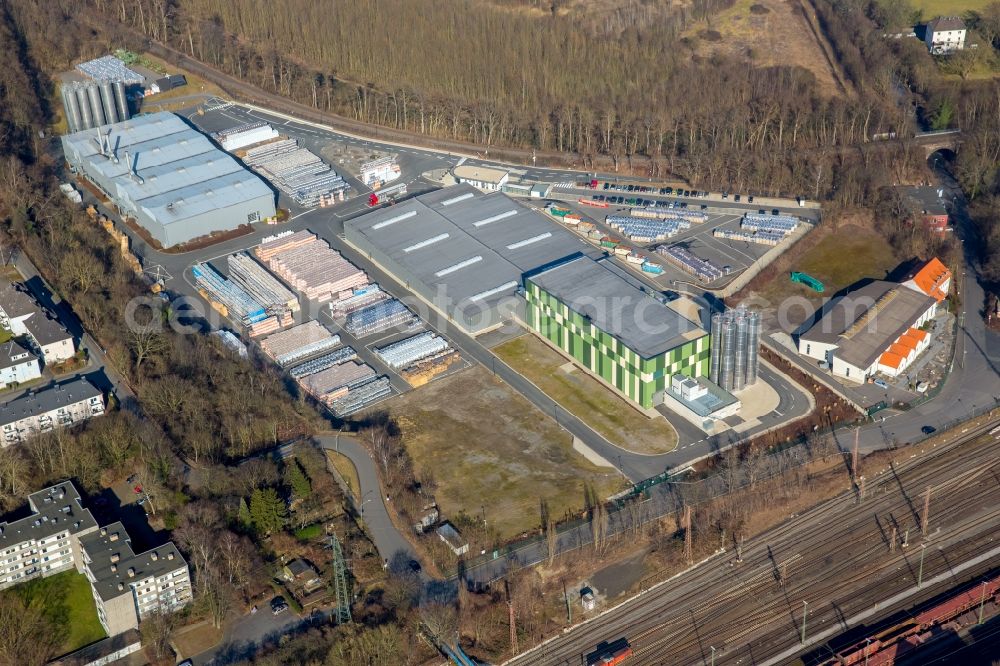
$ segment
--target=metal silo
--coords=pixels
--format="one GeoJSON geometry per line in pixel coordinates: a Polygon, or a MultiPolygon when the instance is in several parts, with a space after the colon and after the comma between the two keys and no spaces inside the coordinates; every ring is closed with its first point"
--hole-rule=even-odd
{"type": "Polygon", "coordinates": [[[747,355],[748,361],[746,375],[746,386],[753,385],[757,380],[759,361],[759,344],[761,320],[761,316],[759,312],[751,311],[749,313],[747,344],[747,355]]]}
{"type": "Polygon", "coordinates": [[[713,382],[719,384],[720,364],[722,346],[721,331],[723,316],[721,313],[717,313],[712,316],[711,321],[710,356],[710,360],[709,379],[713,382]]]}
{"type": "Polygon", "coordinates": [[[80,108],[77,100],[75,87],[65,84],[62,88],[62,94],[68,127],[70,132],[77,132],[84,128],[80,108]]]}
{"type": "Polygon", "coordinates": [[[732,386],[733,378],[735,355],[733,346],[735,342],[734,327],[732,317],[724,317],[720,323],[721,329],[720,372],[719,379],[719,385],[727,390],[732,386]]]}
{"type": "Polygon", "coordinates": [[[733,354],[734,358],[732,384],[727,390],[738,391],[744,387],[747,363],[747,328],[748,320],[746,311],[741,308],[735,312],[733,317],[735,330],[734,335],[734,347],[733,354]]]}
{"type": "Polygon", "coordinates": [[[87,91],[87,88],[81,86],[75,90],[75,94],[81,115],[82,124],[80,129],[90,129],[96,126],[94,120],[87,91]]]}
{"type": "Polygon", "coordinates": [[[105,80],[100,83],[100,95],[105,117],[107,123],[117,123],[119,119],[114,93],[111,81],[105,80]]]}
{"type": "Polygon", "coordinates": [[[95,82],[87,87],[87,94],[96,127],[106,124],[106,120],[100,94],[100,89],[95,82]]]}
{"type": "Polygon", "coordinates": [[[130,117],[129,109],[125,89],[125,83],[121,81],[116,81],[112,83],[119,119],[121,121],[128,120],[130,117]]]}

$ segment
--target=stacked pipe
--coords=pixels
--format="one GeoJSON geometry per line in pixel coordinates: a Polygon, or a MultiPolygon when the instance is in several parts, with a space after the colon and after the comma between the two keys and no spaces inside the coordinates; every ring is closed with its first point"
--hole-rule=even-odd
{"type": "Polygon", "coordinates": [[[760,244],[773,246],[777,245],[784,239],[784,235],[767,231],[755,231],[747,229],[717,229],[713,230],[713,235],[718,238],[733,240],[738,240],[760,244]]]}
{"type": "Polygon", "coordinates": [[[724,276],[722,270],[709,262],[699,258],[681,246],[674,245],[670,246],[660,246],[655,250],[672,263],[706,282],[711,282],[724,276]]]}
{"type": "Polygon", "coordinates": [[[386,376],[381,376],[351,390],[343,397],[332,401],[329,406],[335,415],[340,418],[346,417],[361,409],[390,394],[391,390],[389,380],[386,376]]]}
{"type": "Polygon", "coordinates": [[[395,299],[387,299],[348,314],[344,328],[353,335],[360,338],[380,333],[398,326],[410,326],[416,323],[416,317],[408,310],[404,304],[395,299]]]}
{"type": "Polygon", "coordinates": [[[332,302],[330,305],[332,315],[337,318],[341,318],[345,317],[349,314],[383,300],[389,298],[389,295],[381,290],[377,284],[367,285],[355,290],[351,296],[332,302]]]}
{"type": "Polygon", "coordinates": [[[446,340],[431,332],[424,332],[405,339],[374,350],[377,355],[390,367],[394,369],[405,368],[422,359],[450,349],[446,340]]]}
{"type": "Polygon", "coordinates": [[[315,320],[310,321],[282,332],[274,334],[261,341],[261,349],[280,366],[285,367],[297,360],[303,359],[310,355],[329,350],[340,344],[339,336],[331,334],[325,327],[315,320]]]}
{"type": "Polygon", "coordinates": [[[340,363],[316,373],[307,376],[300,380],[302,387],[313,396],[327,404],[331,401],[344,396],[352,389],[365,383],[375,376],[375,371],[369,365],[352,360],[340,363]]]}
{"type": "Polygon", "coordinates": [[[264,320],[267,316],[264,307],[238,285],[222,276],[212,267],[205,263],[196,263],[192,268],[192,273],[195,279],[196,286],[206,291],[212,299],[224,305],[230,313],[239,318],[244,325],[250,325],[264,320]]]}
{"type": "Polygon", "coordinates": [[[244,162],[276,185],[294,199],[299,205],[311,207],[317,205],[332,194],[344,194],[350,187],[338,173],[308,149],[300,147],[294,139],[288,139],[249,150],[244,157],[244,162]]]}
{"type": "Polygon", "coordinates": [[[245,251],[228,256],[227,261],[231,281],[235,282],[267,309],[279,312],[287,310],[299,311],[299,304],[296,295],[270,274],[245,251]]]}
{"type": "Polygon", "coordinates": [[[700,211],[696,211],[678,208],[660,207],[647,207],[645,208],[631,208],[629,214],[634,217],[638,217],[650,219],[659,218],[674,218],[685,219],[695,223],[702,223],[707,221],[707,215],[700,211]]]}
{"type": "Polygon", "coordinates": [[[299,379],[324,370],[340,363],[357,358],[357,354],[353,348],[349,346],[344,346],[334,351],[301,364],[294,367],[289,370],[289,375],[294,379],[299,379]]]}

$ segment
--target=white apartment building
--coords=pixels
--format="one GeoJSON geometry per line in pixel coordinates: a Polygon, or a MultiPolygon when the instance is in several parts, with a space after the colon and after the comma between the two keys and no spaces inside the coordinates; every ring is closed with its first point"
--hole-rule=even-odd
{"type": "Polygon", "coordinates": [[[192,600],[189,566],[172,542],[138,554],[133,551],[129,536],[120,521],[100,528],[89,510],[83,508],[80,494],[72,483],[67,481],[30,495],[28,499],[29,515],[8,522],[0,521],[0,590],[35,578],[49,576],[73,568],[86,576],[91,585],[99,619],[110,637],[138,628],[140,622],[154,612],[178,610],[192,600]]]}
{"type": "Polygon", "coordinates": [[[15,283],[0,290],[0,325],[16,336],[24,336],[29,346],[40,355],[47,365],[70,359],[77,351],[73,335],[43,309],[28,292],[24,285],[15,283]]]}
{"type": "Polygon", "coordinates": [[[6,388],[12,384],[21,384],[41,377],[41,371],[38,361],[38,357],[28,350],[24,348],[15,341],[11,340],[0,345],[0,389],[6,388]]]}
{"type": "Polygon", "coordinates": [[[71,482],[65,482],[29,495],[28,501],[30,515],[10,522],[0,521],[0,590],[32,579],[55,574],[78,565],[81,560],[79,538],[84,535],[97,530],[97,524],[89,510],[83,508],[79,494],[71,482]]]}
{"type": "Polygon", "coordinates": [[[104,414],[105,410],[104,394],[85,379],[79,378],[61,384],[57,384],[37,391],[31,391],[0,406],[0,448],[23,442],[35,435],[74,424],[104,414]]]}
{"type": "Polygon", "coordinates": [[[83,571],[90,581],[100,621],[111,636],[138,627],[138,623],[156,612],[171,612],[184,606],[192,600],[191,582],[187,564],[172,542],[136,555],[132,549],[129,537],[122,524],[117,522],[89,534],[81,540],[84,559],[83,571]]]}

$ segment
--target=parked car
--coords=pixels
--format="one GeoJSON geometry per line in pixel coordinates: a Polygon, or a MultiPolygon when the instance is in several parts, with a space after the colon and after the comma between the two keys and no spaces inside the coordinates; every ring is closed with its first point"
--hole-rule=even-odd
{"type": "Polygon", "coordinates": [[[926,425],[921,428],[921,432],[926,435],[930,435],[936,432],[936,428],[932,426],[928,425],[926,425]]]}
{"type": "Polygon", "coordinates": [[[882,378],[877,378],[872,381],[874,385],[886,390],[890,387],[882,378]]]}
{"type": "Polygon", "coordinates": [[[700,209],[702,210],[706,210],[708,209],[708,205],[706,204],[701,204],[700,209]]]}
{"type": "Polygon", "coordinates": [[[606,182],[603,184],[603,188],[604,190],[608,190],[610,186],[610,183],[606,182]]]}
{"type": "Polygon", "coordinates": [[[668,187],[664,188],[664,194],[669,195],[673,194],[673,190],[674,191],[672,187],[668,187]]]}
{"type": "Polygon", "coordinates": [[[273,615],[277,615],[287,610],[288,610],[289,606],[282,596],[277,596],[270,601],[270,605],[273,615]]]}
{"type": "Polygon", "coordinates": [[[779,215],[780,215],[780,210],[776,208],[774,209],[772,209],[771,214],[776,216],[779,215]]]}
{"type": "Polygon", "coordinates": [[[747,202],[752,204],[754,202],[754,198],[751,194],[747,199],[747,202]]]}
{"type": "Polygon", "coordinates": [[[419,562],[415,559],[411,559],[408,563],[409,568],[415,573],[421,573],[422,568],[419,562]]]}
{"type": "Polygon", "coordinates": [[[741,195],[737,194],[734,197],[734,201],[738,203],[739,202],[741,201],[741,195]]]}
{"type": "Polygon", "coordinates": [[[723,192],[721,196],[722,199],[724,200],[728,199],[728,192],[723,192]]]}

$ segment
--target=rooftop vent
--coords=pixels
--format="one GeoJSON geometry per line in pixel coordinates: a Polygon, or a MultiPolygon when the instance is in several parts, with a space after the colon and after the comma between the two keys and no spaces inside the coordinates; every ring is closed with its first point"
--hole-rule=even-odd
{"type": "Polygon", "coordinates": [[[169,560],[173,560],[174,558],[174,554],[173,552],[169,552],[167,555],[167,559],[169,560]]]}
{"type": "Polygon", "coordinates": [[[116,563],[120,561],[120,555],[119,553],[115,553],[111,555],[110,560],[112,564],[116,563]]]}
{"type": "Polygon", "coordinates": [[[103,537],[107,535],[107,529],[105,528],[101,528],[100,532],[100,536],[102,536],[103,537]]]}
{"type": "Polygon", "coordinates": [[[123,591],[125,586],[123,582],[119,582],[117,585],[117,587],[119,591],[123,591]]]}
{"type": "Polygon", "coordinates": [[[127,574],[129,578],[134,578],[136,573],[134,568],[131,567],[127,570],[127,574]]]}
{"type": "Polygon", "coordinates": [[[158,555],[155,550],[154,552],[153,550],[150,557],[151,561],[156,562],[158,559],[158,555]]]}
{"type": "Polygon", "coordinates": [[[119,534],[118,532],[114,532],[110,537],[109,541],[113,542],[117,541],[119,538],[119,534]]]}

